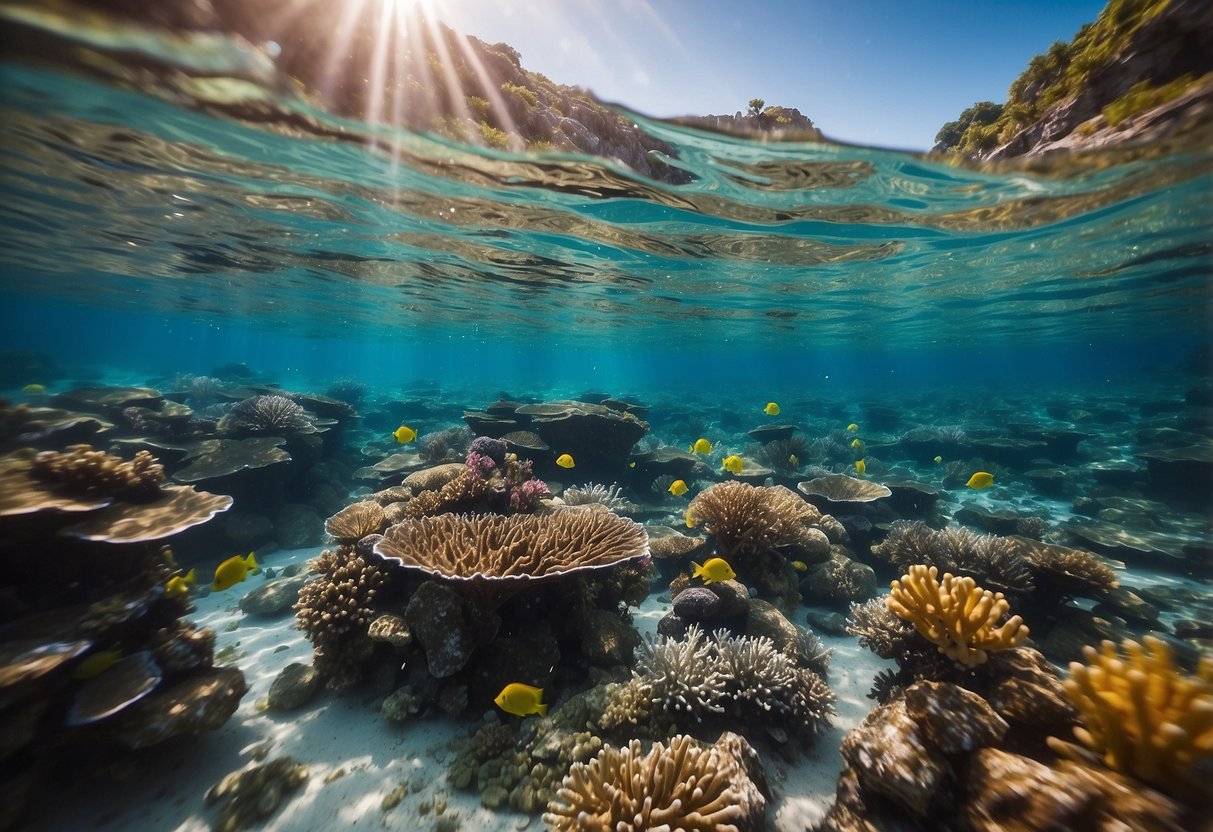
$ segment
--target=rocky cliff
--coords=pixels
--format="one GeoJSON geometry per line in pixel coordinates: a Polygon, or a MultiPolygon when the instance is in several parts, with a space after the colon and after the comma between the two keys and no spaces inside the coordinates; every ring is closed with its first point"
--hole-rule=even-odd
{"type": "Polygon", "coordinates": [[[1071,42],[1056,42],[1045,55],[1037,55],[1011,86],[1006,104],[979,103],[940,130],[935,150],[991,159],[1113,146],[1165,142],[1177,147],[1210,146],[1213,134],[1213,4],[1207,0],[1112,0],[1094,22],[1083,27],[1071,42]]]}

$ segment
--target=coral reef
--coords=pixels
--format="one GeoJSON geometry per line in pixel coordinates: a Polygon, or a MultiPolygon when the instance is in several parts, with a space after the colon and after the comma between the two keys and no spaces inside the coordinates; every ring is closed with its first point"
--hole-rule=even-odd
{"type": "Polygon", "coordinates": [[[953,526],[940,530],[933,529],[921,521],[898,521],[892,525],[885,540],[872,548],[872,552],[903,572],[916,564],[937,567],[940,572],[972,577],[981,585],[1006,593],[1029,593],[1034,587],[1033,575],[1021,550],[1014,540],[993,535],[980,535],[963,526],[953,526]]]}
{"type": "Polygon", "coordinates": [[[989,653],[1016,647],[1027,638],[1028,630],[1017,615],[1000,624],[1010,607],[1001,594],[979,589],[971,578],[955,578],[947,573],[937,582],[938,568],[915,564],[900,580],[893,581],[887,602],[890,610],[912,623],[917,631],[938,646],[939,651],[958,663],[969,665],[985,663],[989,653]]]}
{"type": "MultiPolygon", "coordinates": [[[[1168,644],[1149,635],[1140,642],[1125,640],[1119,650],[1111,641],[1104,641],[1098,650],[1089,646],[1084,649],[1085,664],[1073,662],[1064,688],[1081,714],[1083,725],[1074,729],[1074,736],[1112,770],[1135,776],[1166,793],[1185,799],[1208,798],[1207,781],[1201,780],[1202,762],[1213,758],[1213,658],[1204,655],[1194,676],[1180,674],[1168,644]]],[[[1054,750],[1063,751],[1068,745],[1054,741],[1054,750]]]]}
{"type": "Polygon", "coordinates": [[[635,506],[622,496],[620,487],[616,484],[609,486],[593,483],[588,483],[583,486],[573,486],[562,492],[561,497],[568,506],[578,506],[594,504],[600,505],[615,513],[620,513],[634,510],[635,506]]]}
{"type": "Polygon", "coordinates": [[[68,446],[65,452],[43,451],[34,458],[28,474],[34,479],[57,486],[71,493],[112,497],[129,502],[148,502],[159,498],[164,480],[164,469],[148,451],[138,451],[132,460],[126,461],[84,444],[68,446]]]}
{"type": "Polygon", "coordinates": [[[336,690],[349,689],[360,681],[373,648],[367,629],[374,617],[373,603],[377,593],[387,583],[387,576],[376,559],[369,560],[349,546],[342,546],[335,550],[325,550],[311,565],[321,575],[302,587],[295,608],[298,625],[313,643],[315,667],[329,689],[336,690]]]}
{"type": "Polygon", "coordinates": [[[520,460],[515,454],[507,452],[505,441],[480,436],[471,443],[462,471],[448,465],[438,466],[422,479],[416,473],[405,480],[405,485],[420,492],[405,508],[411,517],[422,517],[454,512],[495,513],[503,514],[533,511],[550,495],[546,484],[535,477],[531,460],[520,460]]]}
{"type": "Polygon", "coordinates": [[[696,496],[689,506],[688,514],[694,524],[703,526],[714,539],[717,547],[725,557],[758,554],[795,541],[803,529],[821,518],[820,512],[786,488],[756,486],[734,481],[712,485],[696,496]]]}
{"type": "Polygon", "coordinates": [[[307,434],[316,432],[316,426],[302,406],[283,395],[256,395],[238,402],[219,422],[219,429],[225,433],[240,434],[307,434]]]}
{"type": "Polygon", "coordinates": [[[741,721],[752,730],[764,732],[779,741],[786,741],[791,733],[809,739],[827,722],[832,710],[833,693],[821,677],[778,650],[768,637],[731,636],[721,629],[708,638],[697,625],[692,625],[681,640],[667,638],[649,639],[642,647],[631,681],[613,688],[600,723],[607,730],[636,725],[652,736],[668,735],[670,727],[696,731],[702,723],[741,721]]]}
{"type": "Polygon", "coordinates": [[[766,801],[759,784],[765,781],[753,750],[740,736],[725,734],[713,745],[705,745],[686,735],[673,736],[668,745],[656,743],[646,755],[636,739],[619,749],[607,745],[590,764],[575,763],[544,817],[545,822],[555,830],[608,829],[629,832],[654,829],[682,829],[695,832],[714,832],[721,829],[754,832],[763,828],[766,801]]]}

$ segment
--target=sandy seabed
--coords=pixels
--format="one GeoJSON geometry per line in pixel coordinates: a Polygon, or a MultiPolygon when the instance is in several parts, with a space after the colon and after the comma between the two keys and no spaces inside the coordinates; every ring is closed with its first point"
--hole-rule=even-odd
{"type": "MultiPolygon", "coordinates": [[[[207,806],[205,793],[226,774],[255,764],[255,757],[264,751],[266,760],[288,755],[309,768],[307,784],[287,797],[272,818],[252,827],[274,832],[318,832],[341,828],[433,828],[439,820],[434,807],[445,803],[442,817],[456,821],[459,829],[491,832],[542,828],[542,819],[507,810],[489,811],[480,805],[478,794],[453,790],[445,781],[453,741],[468,734],[474,723],[434,717],[417,718],[404,725],[390,724],[379,713],[382,697],[354,694],[339,696],[322,691],[307,707],[291,712],[259,712],[257,706],[282,668],[293,662],[311,663],[311,647],[289,612],[271,619],[243,614],[238,605],[243,593],[256,583],[196,599],[192,620],[215,631],[218,662],[235,664],[244,672],[250,688],[233,717],[217,731],[148,751],[144,764],[66,785],[60,800],[31,810],[29,829],[62,832],[90,829],[130,832],[206,832],[220,813],[218,806],[207,806]],[[406,797],[390,810],[382,809],[384,797],[403,784],[406,797]]],[[[801,832],[821,817],[831,804],[842,763],[838,749],[843,735],[869,712],[874,703],[865,697],[877,672],[890,665],[859,646],[855,638],[820,635],[823,643],[833,649],[829,682],[837,696],[837,717],[811,748],[791,760],[765,755],[767,776],[775,796],[766,813],[771,829],[801,832]]],[[[652,633],[669,606],[652,595],[635,613],[635,623],[642,634],[652,633]]],[[[314,556],[319,549],[278,552],[265,559],[276,571],[314,556]]]]}

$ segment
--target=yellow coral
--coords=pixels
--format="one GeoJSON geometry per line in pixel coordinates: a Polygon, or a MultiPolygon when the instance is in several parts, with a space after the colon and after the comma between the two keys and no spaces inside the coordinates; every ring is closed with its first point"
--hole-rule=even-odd
{"type": "Polygon", "coordinates": [[[1178,671],[1167,643],[1147,635],[1140,644],[1128,639],[1123,642],[1123,657],[1113,642],[1103,641],[1099,649],[1084,647],[1085,665],[1074,661],[1064,687],[1081,714],[1085,727],[1075,727],[1074,734],[1085,747],[1102,755],[1107,766],[1123,773],[1130,773],[1151,784],[1179,796],[1200,793],[1194,775],[1196,762],[1213,755],[1213,657],[1202,657],[1195,676],[1184,676],[1178,671]]]}
{"type": "Polygon", "coordinates": [[[988,653],[1013,648],[1023,643],[1029,633],[1020,616],[1013,616],[1000,626],[999,622],[1009,610],[1009,605],[1002,594],[980,589],[972,578],[956,578],[946,573],[940,582],[936,580],[938,568],[914,564],[900,580],[893,581],[887,603],[889,609],[900,617],[911,622],[919,633],[937,645],[940,652],[957,662],[966,665],[982,664],[988,659],[988,653]]]}

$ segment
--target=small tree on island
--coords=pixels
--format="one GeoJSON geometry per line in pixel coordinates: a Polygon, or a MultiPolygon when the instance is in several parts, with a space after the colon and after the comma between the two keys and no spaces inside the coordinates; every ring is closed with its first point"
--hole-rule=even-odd
{"type": "Polygon", "coordinates": [[[759,118],[762,114],[765,107],[765,101],[760,98],[753,98],[748,103],[749,109],[747,115],[753,118],[759,118]]]}

